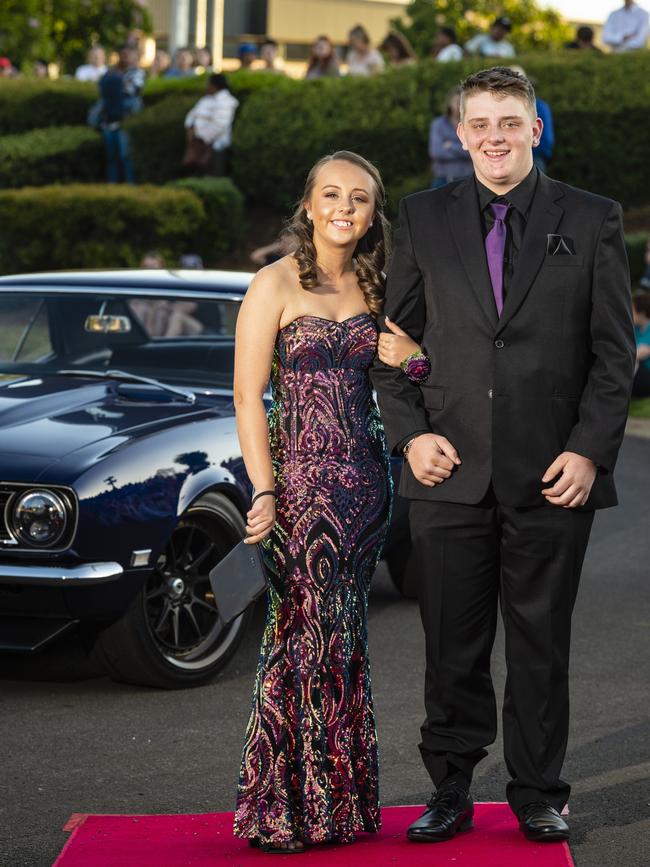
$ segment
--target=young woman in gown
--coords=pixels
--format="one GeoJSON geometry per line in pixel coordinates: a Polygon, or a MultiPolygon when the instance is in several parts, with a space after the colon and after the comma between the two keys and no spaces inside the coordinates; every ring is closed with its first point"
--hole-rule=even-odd
{"type": "MultiPolygon", "coordinates": [[[[368,374],[378,344],[377,316],[381,313],[387,240],[383,186],[377,170],[359,155],[343,151],[321,159],[309,173],[303,198],[289,226],[295,252],[258,271],[245,297],[237,323],[234,391],[238,431],[246,468],[256,492],[247,519],[248,543],[262,542],[278,576],[269,594],[267,621],[263,637],[251,713],[244,744],[234,826],[235,833],[268,852],[299,854],[307,843],[352,842],[359,831],[375,832],[380,825],[376,736],[367,648],[367,604],[369,584],[384,543],[390,510],[391,486],[388,453],[368,374]],[[268,417],[262,400],[270,377],[273,401],[268,417]]],[[[393,356],[403,358],[416,344],[398,334],[393,356]]]]}

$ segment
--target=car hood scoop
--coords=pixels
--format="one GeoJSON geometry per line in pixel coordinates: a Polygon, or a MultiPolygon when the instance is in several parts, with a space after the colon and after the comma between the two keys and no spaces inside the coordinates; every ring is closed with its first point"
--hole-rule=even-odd
{"type": "Polygon", "coordinates": [[[26,455],[56,460],[94,442],[117,435],[128,439],[143,436],[154,430],[173,425],[189,416],[214,415],[233,415],[232,400],[227,397],[201,396],[193,405],[153,386],[139,385],[132,387],[130,383],[89,382],[60,376],[49,376],[42,378],[26,378],[0,384],[0,467],[11,459],[11,455],[26,455]]]}

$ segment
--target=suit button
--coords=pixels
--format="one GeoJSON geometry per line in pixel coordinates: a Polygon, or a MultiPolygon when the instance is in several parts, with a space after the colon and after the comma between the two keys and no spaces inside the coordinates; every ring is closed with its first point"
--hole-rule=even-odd
{"type": "Polygon", "coordinates": [[[488,392],[488,396],[491,400],[493,397],[493,389],[489,389],[488,392]]]}
{"type": "Polygon", "coordinates": [[[495,347],[499,349],[504,347],[505,345],[504,341],[502,339],[498,339],[494,341],[494,343],[495,347]]]}

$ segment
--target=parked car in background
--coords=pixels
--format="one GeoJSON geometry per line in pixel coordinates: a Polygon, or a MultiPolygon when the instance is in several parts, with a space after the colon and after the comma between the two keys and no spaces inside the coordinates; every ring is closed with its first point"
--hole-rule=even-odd
{"type": "MultiPolygon", "coordinates": [[[[234,329],[238,309],[252,274],[214,271],[131,271],[125,270],[24,275],[0,278],[0,651],[37,652],[74,627],[82,630],[109,674],[117,680],[168,688],[192,686],[206,682],[230,660],[246,630],[250,611],[226,627],[220,620],[208,580],[208,571],[242,538],[251,490],[237,441],[232,396],[234,329]]],[[[399,581],[405,563],[406,524],[402,507],[395,509],[387,555],[399,581]]]]}

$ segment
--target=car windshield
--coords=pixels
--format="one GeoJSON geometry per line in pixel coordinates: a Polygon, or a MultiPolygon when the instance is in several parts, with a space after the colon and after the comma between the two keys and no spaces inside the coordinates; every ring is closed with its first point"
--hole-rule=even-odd
{"type": "Polygon", "coordinates": [[[101,372],[115,369],[172,383],[209,388],[232,388],[234,349],[234,328],[240,301],[220,298],[112,294],[104,291],[85,294],[46,292],[19,291],[0,294],[0,378],[7,379],[17,375],[54,373],[59,370],[92,370],[101,372]]]}

